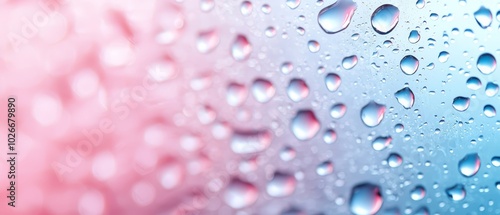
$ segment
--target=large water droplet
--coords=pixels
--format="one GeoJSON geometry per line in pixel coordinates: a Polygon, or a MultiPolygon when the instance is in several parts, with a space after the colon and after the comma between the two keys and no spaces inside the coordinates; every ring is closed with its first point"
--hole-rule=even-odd
{"type": "Polygon", "coordinates": [[[392,137],[390,136],[385,136],[387,137],[379,136],[381,137],[377,137],[374,141],[373,139],[372,146],[374,150],[380,151],[386,148],[390,145],[392,141],[392,137]]]}
{"type": "Polygon", "coordinates": [[[366,126],[370,127],[374,127],[380,124],[384,117],[385,112],[386,108],[385,105],[379,104],[373,101],[370,101],[369,103],[364,106],[361,110],[361,114],[360,115],[363,122],[366,126]]]}
{"type": "Polygon", "coordinates": [[[399,154],[395,153],[392,153],[388,156],[387,161],[388,165],[393,168],[398,167],[402,164],[403,160],[402,158],[399,154]]]}
{"type": "Polygon", "coordinates": [[[233,43],[231,47],[231,53],[234,60],[238,61],[242,61],[247,59],[250,55],[252,51],[252,47],[250,43],[247,38],[243,35],[237,35],[237,36],[233,43]]]}
{"type": "Polygon", "coordinates": [[[412,30],[409,35],[408,40],[409,42],[413,44],[417,43],[420,39],[421,36],[420,35],[418,31],[416,30],[412,30]]]}
{"type": "Polygon", "coordinates": [[[318,15],[318,22],[320,26],[325,32],[330,34],[339,32],[347,28],[356,9],[356,4],[351,0],[339,0],[331,5],[322,9],[318,15]]]}
{"type": "Polygon", "coordinates": [[[261,131],[234,131],[232,136],[230,145],[232,150],[234,153],[243,154],[260,152],[268,148],[272,141],[272,133],[266,130],[261,131]]]}
{"type": "Polygon", "coordinates": [[[481,165],[480,158],[477,153],[471,153],[466,155],[459,161],[458,166],[460,173],[465,176],[468,177],[474,176],[478,171],[481,165]]]}
{"type": "Polygon", "coordinates": [[[312,111],[308,110],[301,110],[297,112],[297,113],[293,118],[291,122],[291,129],[296,138],[300,140],[308,140],[315,136],[317,132],[318,132],[320,128],[320,124],[318,120],[312,111]]]}
{"type": "Polygon", "coordinates": [[[446,189],[445,191],[447,195],[450,199],[454,201],[458,201],[463,200],[466,196],[466,192],[463,185],[461,184],[457,184],[453,186],[446,189]]]}
{"type": "Polygon", "coordinates": [[[342,118],[345,114],[347,110],[347,106],[342,103],[338,103],[338,104],[333,105],[330,110],[330,114],[332,118],[337,119],[342,118]]]}
{"type": "Polygon", "coordinates": [[[425,0],[417,0],[416,5],[417,8],[422,9],[425,5],[425,0]]]}
{"type": "Polygon", "coordinates": [[[295,190],[296,185],[297,181],[295,177],[292,175],[286,173],[276,172],[275,173],[272,180],[267,183],[266,190],[269,195],[273,197],[282,197],[291,195],[295,190]]]}
{"type": "Polygon", "coordinates": [[[316,173],[321,176],[327,175],[332,173],[334,169],[333,163],[330,161],[327,161],[323,162],[316,167],[316,173]]]}
{"type": "Polygon", "coordinates": [[[426,193],[426,191],[424,187],[420,185],[419,185],[415,187],[415,188],[410,191],[410,196],[414,201],[418,201],[423,199],[425,197],[426,193]]]}
{"type": "Polygon", "coordinates": [[[463,97],[459,96],[459,97],[454,98],[452,105],[456,110],[462,112],[468,109],[468,108],[470,104],[470,99],[467,97],[463,97]]]}
{"type": "Polygon", "coordinates": [[[491,11],[487,8],[483,6],[481,6],[474,14],[475,19],[476,21],[480,26],[480,27],[484,29],[490,26],[492,22],[493,17],[491,11]]]}
{"type": "Polygon", "coordinates": [[[329,73],[325,78],[325,83],[328,90],[332,92],[337,91],[341,84],[341,80],[340,76],[334,73],[329,73]]]}
{"type": "Polygon", "coordinates": [[[490,82],[488,82],[485,88],[485,94],[490,97],[491,97],[495,96],[498,92],[500,87],[498,86],[500,85],[490,82]]]}
{"type": "Polygon", "coordinates": [[[304,80],[300,79],[292,79],[289,84],[287,88],[287,92],[288,96],[292,101],[297,102],[301,101],[302,100],[307,97],[309,93],[309,89],[307,85],[304,80]]]}
{"type": "Polygon", "coordinates": [[[244,85],[236,83],[230,83],[228,86],[226,93],[226,100],[229,105],[234,106],[240,106],[245,100],[248,94],[247,89],[244,85]]]}
{"type": "Polygon", "coordinates": [[[257,101],[261,103],[264,103],[269,101],[275,94],[276,90],[272,83],[270,81],[263,79],[259,78],[254,81],[251,88],[252,94],[257,101]]]}
{"type": "Polygon", "coordinates": [[[489,105],[485,105],[483,109],[483,112],[485,116],[489,117],[489,118],[497,116],[496,115],[496,108],[495,110],[494,106],[487,104],[489,105]]]}
{"type": "Polygon", "coordinates": [[[224,192],[224,201],[231,207],[236,209],[240,209],[251,205],[257,200],[258,196],[258,191],[256,187],[252,184],[241,180],[236,178],[235,178],[230,181],[224,192]]]}
{"type": "Polygon", "coordinates": [[[350,209],[352,213],[359,215],[365,215],[374,214],[378,212],[381,207],[383,203],[383,198],[379,186],[372,184],[368,183],[364,183],[355,186],[352,190],[350,200],[350,209]]]}
{"type": "Polygon", "coordinates": [[[298,7],[300,5],[301,1],[302,0],[286,0],[286,4],[290,9],[294,9],[298,7]]]}
{"type": "Polygon", "coordinates": [[[395,96],[397,100],[405,109],[409,109],[413,107],[415,99],[414,95],[410,88],[406,87],[400,90],[395,93],[395,96]]]}
{"type": "Polygon", "coordinates": [[[373,13],[371,17],[371,23],[373,28],[377,33],[382,34],[386,34],[392,31],[398,23],[399,19],[399,16],[400,12],[398,8],[392,5],[388,4],[384,4],[376,9],[373,13]]]}
{"type": "Polygon", "coordinates": [[[477,90],[481,88],[482,84],[479,78],[475,77],[471,77],[466,81],[466,85],[469,89],[473,90],[477,90]]]}
{"type": "Polygon", "coordinates": [[[347,70],[349,70],[353,68],[358,62],[358,57],[356,55],[352,55],[352,56],[345,57],[342,61],[342,67],[347,70]]]}
{"type": "Polygon", "coordinates": [[[480,55],[477,61],[477,63],[476,65],[479,71],[482,73],[487,75],[490,74],[495,71],[496,67],[496,61],[495,57],[491,54],[487,53],[483,53],[485,54],[480,55]]]}
{"type": "Polygon", "coordinates": [[[403,72],[408,75],[410,75],[414,74],[417,70],[419,66],[419,62],[417,58],[411,55],[404,56],[400,63],[400,67],[403,72]]]}
{"type": "Polygon", "coordinates": [[[200,53],[206,53],[210,52],[216,48],[220,41],[218,33],[216,30],[207,30],[209,31],[200,32],[198,36],[197,43],[197,48],[200,53]]]}

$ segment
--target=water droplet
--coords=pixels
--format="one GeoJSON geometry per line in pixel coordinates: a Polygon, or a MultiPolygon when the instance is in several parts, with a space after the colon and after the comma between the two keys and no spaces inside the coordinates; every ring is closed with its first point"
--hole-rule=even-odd
{"type": "Polygon", "coordinates": [[[465,176],[468,177],[474,176],[478,171],[481,165],[480,158],[477,153],[471,153],[466,155],[459,161],[458,165],[460,173],[465,176]]]}
{"type": "Polygon", "coordinates": [[[214,0],[200,0],[200,9],[205,12],[209,12],[210,11],[215,7],[215,3],[214,0]]]}
{"type": "Polygon", "coordinates": [[[275,173],[272,180],[267,183],[266,190],[269,195],[273,197],[283,197],[291,195],[295,190],[296,185],[297,181],[295,177],[292,175],[286,173],[276,172],[275,173]]]}
{"type": "Polygon", "coordinates": [[[245,1],[241,3],[240,9],[241,13],[245,16],[247,16],[251,14],[253,10],[253,6],[251,2],[249,1],[245,1]]]}
{"type": "Polygon", "coordinates": [[[495,110],[494,106],[490,105],[485,105],[483,109],[483,112],[485,116],[490,117],[488,118],[495,117],[496,115],[496,108],[495,110]]]}
{"type": "Polygon", "coordinates": [[[392,141],[392,137],[390,136],[385,136],[387,137],[379,136],[381,137],[377,137],[374,141],[373,139],[372,146],[374,150],[380,151],[386,148],[390,145],[392,141]]]}
{"type": "Polygon", "coordinates": [[[284,62],[280,67],[280,71],[284,74],[288,74],[292,72],[294,68],[292,63],[290,62],[284,62]]]}
{"type": "Polygon", "coordinates": [[[156,11],[154,20],[158,20],[158,28],[155,39],[159,44],[164,44],[166,45],[171,44],[177,40],[180,36],[182,32],[186,22],[185,17],[181,8],[173,4],[166,2],[166,4],[159,4],[156,11]]]}
{"type": "Polygon", "coordinates": [[[265,103],[269,101],[275,94],[276,91],[275,88],[271,82],[267,80],[259,78],[254,81],[251,88],[252,94],[257,101],[261,103],[265,103]]]}
{"type": "Polygon", "coordinates": [[[352,0],[339,0],[331,5],[324,8],[319,12],[318,17],[318,22],[320,26],[325,32],[330,34],[339,32],[347,28],[350,23],[352,17],[357,6],[352,0]]]}
{"type": "Polygon", "coordinates": [[[496,60],[494,56],[488,53],[483,53],[485,54],[480,55],[477,61],[477,64],[476,64],[479,71],[486,75],[490,74],[495,71],[496,67],[496,60]]]}
{"type": "Polygon", "coordinates": [[[286,0],[286,4],[290,9],[294,9],[298,7],[300,5],[301,1],[299,0],[286,0]]]}
{"type": "Polygon", "coordinates": [[[420,39],[421,36],[420,35],[418,31],[416,30],[412,30],[409,35],[408,40],[409,42],[413,44],[417,43],[420,39]]]}
{"type": "Polygon", "coordinates": [[[328,144],[331,144],[335,142],[337,138],[337,135],[335,131],[331,129],[330,129],[326,131],[325,132],[323,135],[323,141],[328,144]]]}
{"type": "Polygon", "coordinates": [[[197,43],[197,48],[200,53],[208,53],[212,51],[216,48],[220,41],[220,39],[217,31],[215,30],[207,30],[209,31],[200,32],[198,36],[197,43]]]}
{"type": "Polygon", "coordinates": [[[415,211],[416,212],[412,215],[430,215],[428,208],[424,206],[421,207],[415,211]]]}
{"type": "Polygon", "coordinates": [[[446,189],[445,191],[447,195],[450,199],[454,201],[458,201],[463,200],[466,196],[466,192],[463,185],[461,184],[455,184],[455,185],[446,189]]]}
{"type": "Polygon", "coordinates": [[[382,34],[386,34],[392,31],[396,26],[398,24],[400,12],[398,8],[392,5],[388,4],[384,4],[376,9],[373,13],[371,17],[371,23],[373,28],[377,33],[382,34]]]}
{"type": "Polygon", "coordinates": [[[491,161],[492,165],[496,167],[500,167],[500,156],[495,156],[493,157],[492,157],[491,161]]]}
{"type": "Polygon", "coordinates": [[[388,156],[387,161],[388,165],[393,168],[398,167],[402,164],[403,160],[402,158],[399,154],[395,153],[392,153],[388,156]]]}
{"type": "Polygon", "coordinates": [[[240,106],[246,100],[247,94],[247,89],[244,85],[236,83],[230,83],[228,86],[226,94],[226,100],[229,105],[234,106],[240,106]]]}
{"type": "Polygon", "coordinates": [[[342,118],[345,114],[347,109],[346,105],[342,104],[343,103],[340,103],[333,105],[330,110],[330,114],[332,118],[337,119],[342,118]]]}
{"type": "Polygon", "coordinates": [[[470,104],[470,99],[466,97],[462,97],[460,96],[455,98],[454,98],[452,106],[458,111],[462,112],[468,109],[468,108],[470,104]]]}
{"type": "Polygon", "coordinates": [[[386,109],[385,105],[379,104],[373,101],[370,101],[369,103],[364,106],[361,110],[361,118],[364,124],[369,127],[374,127],[380,124],[384,117],[385,111],[386,109]]]}
{"type": "Polygon", "coordinates": [[[295,158],[296,156],[296,152],[292,147],[288,146],[286,146],[281,150],[279,155],[282,160],[285,161],[289,161],[295,158]]]}
{"type": "Polygon", "coordinates": [[[422,9],[425,5],[425,0],[417,0],[416,2],[416,6],[418,9],[422,9]]]}
{"type": "Polygon", "coordinates": [[[309,92],[309,89],[307,85],[304,80],[300,79],[292,79],[289,84],[287,88],[287,92],[288,96],[292,101],[297,102],[298,102],[304,99],[308,96],[309,92]]]}
{"type": "Polygon", "coordinates": [[[231,47],[231,53],[234,60],[238,61],[242,61],[248,59],[252,51],[252,47],[250,43],[247,38],[243,35],[237,35],[237,36],[233,43],[231,47]]]}
{"type": "Polygon", "coordinates": [[[276,29],[274,27],[270,26],[271,27],[266,28],[264,33],[265,33],[266,36],[270,38],[275,36],[276,34],[276,29]]]}
{"type": "Polygon", "coordinates": [[[473,90],[477,90],[481,88],[482,84],[479,78],[475,77],[471,77],[466,81],[466,85],[469,89],[473,90]]]}
{"type": "Polygon", "coordinates": [[[404,131],[404,125],[399,123],[395,125],[394,129],[396,133],[402,133],[400,132],[404,131]]]}
{"type": "Polygon", "coordinates": [[[492,97],[496,95],[498,93],[499,89],[499,85],[496,84],[491,82],[488,82],[485,88],[485,94],[490,97],[492,97]]]}
{"type": "Polygon", "coordinates": [[[438,60],[442,63],[446,62],[447,61],[448,61],[450,54],[448,52],[444,51],[443,51],[441,52],[440,52],[438,56],[438,60]]]}
{"type": "Polygon", "coordinates": [[[474,14],[475,19],[476,21],[480,26],[480,27],[484,29],[490,26],[492,22],[492,18],[493,19],[491,11],[483,6],[481,6],[474,14]]]}
{"type": "Polygon", "coordinates": [[[263,4],[265,5],[262,5],[261,10],[264,14],[270,14],[272,10],[271,6],[267,4],[263,4]]]}
{"type": "Polygon", "coordinates": [[[318,120],[312,111],[308,110],[301,110],[297,112],[297,113],[293,118],[291,122],[291,129],[296,138],[300,140],[308,140],[312,138],[316,135],[320,128],[320,124],[318,120]]]}
{"type": "Polygon", "coordinates": [[[341,84],[341,80],[340,76],[334,73],[329,73],[325,78],[325,83],[328,90],[332,92],[337,91],[341,84]]]}
{"type": "Polygon", "coordinates": [[[423,199],[425,197],[426,193],[426,191],[424,187],[420,185],[419,185],[410,191],[411,200],[412,198],[414,201],[418,201],[423,199]]]}
{"type": "Polygon", "coordinates": [[[350,208],[351,212],[355,214],[360,215],[374,214],[378,212],[381,207],[383,203],[383,198],[379,186],[372,184],[368,183],[364,183],[355,186],[352,190],[350,200],[350,208]]]}
{"type": "Polygon", "coordinates": [[[347,70],[349,70],[353,68],[358,62],[358,57],[356,55],[352,55],[352,56],[345,57],[342,61],[342,67],[347,70]]]}
{"type": "Polygon", "coordinates": [[[395,96],[397,100],[405,109],[409,109],[413,107],[415,99],[414,95],[410,88],[406,87],[400,90],[395,93],[395,96]]]}
{"type": "Polygon", "coordinates": [[[319,51],[320,49],[320,45],[317,41],[313,40],[310,40],[308,43],[308,47],[310,51],[310,52],[315,53],[319,51]]]}
{"type": "Polygon", "coordinates": [[[255,153],[263,151],[268,148],[272,141],[272,133],[266,130],[261,131],[234,131],[232,136],[230,145],[233,152],[239,154],[255,153]]]}
{"type": "Polygon", "coordinates": [[[321,176],[324,176],[332,173],[334,169],[333,163],[330,161],[327,161],[323,162],[316,167],[316,173],[321,176]]]}
{"type": "Polygon", "coordinates": [[[224,192],[224,201],[230,206],[236,209],[240,209],[252,205],[257,200],[258,196],[258,191],[256,187],[252,184],[241,180],[234,177],[230,182],[226,188],[224,192]]]}
{"type": "Polygon", "coordinates": [[[402,59],[400,63],[400,67],[403,72],[408,75],[410,75],[414,74],[417,70],[419,66],[419,62],[417,58],[411,55],[407,55],[402,59]]]}

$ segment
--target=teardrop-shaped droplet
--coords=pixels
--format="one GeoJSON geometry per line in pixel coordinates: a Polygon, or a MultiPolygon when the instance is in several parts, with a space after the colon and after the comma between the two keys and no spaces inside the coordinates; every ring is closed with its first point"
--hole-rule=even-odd
{"type": "Polygon", "coordinates": [[[372,146],[374,150],[380,151],[386,148],[390,145],[392,141],[392,137],[390,136],[385,136],[387,137],[381,136],[379,137],[377,137],[374,141],[373,139],[372,146]]]}
{"type": "Polygon", "coordinates": [[[297,182],[296,178],[293,175],[285,173],[279,172],[275,172],[275,173],[271,181],[268,182],[266,186],[266,190],[269,195],[273,197],[283,197],[291,195],[295,190],[297,182]]]}
{"type": "Polygon", "coordinates": [[[269,101],[275,94],[276,90],[272,83],[270,81],[263,79],[259,78],[254,81],[251,88],[252,94],[257,101],[261,103],[265,103],[269,101]]]}
{"type": "Polygon", "coordinates": [[[333,105],[330,110],[330,114],[332,118],[337,119],[342,118],[345,114],[347,110],[347,106],[346,105],[342,103],[338,103],[338,104],[333,105]]]}
{"type": "Polygon", "coordinates": [[[459,161],[458,165],[460,173],[465,176],[468,177],[474,176],[478,171],[480,167],[481,163],[480,158],[477,153],[471,153],[466,155],[459,161]]]}
{"type": "Polygon", "coordinates": [[[483,109],[483,112],[485,116],[491,118],[491,117],[495,117],[496,115],[496,108],[495,110],[494,106],[487,104],[489,105],[485,105],[483,109]]]}
{"type": "Polygon", "coordinates": [[[301,110],[297,112],[297,113],[293,118],[291,122],[291,129],[296,138],[300,140],[308,140],[312,138],[316,135],[320,128],[320,124],[318,120],[312,111],[308,110],[301,110]]]}
{"type": "Polygon", "coordinates": [[[492,13],[489,9],[483,6],[482,6],[474,13],[474,17],[476,21],[480,26],[480,27],[484,29],[490,26],[492,22],[493,18],[492,13]]]}
{"type": "Polygon", "coordinates": [[[341,80],[340,76],[334,73],[329,73],[325,78],[325,83],[328,90],[332,92],[337,91],[341,84],[341,80]]]}
{"type": "Polygon", "coordinates": [[[304,99],[308,96],[309,92],[309,88],[303,79],[292,79],[289,84],[287,88],[287,92],[288,96],[292,101],[297,102],[298,102],[304,99]]]}
{"type": "Polygon", "coordinates": [[[365,125],[369,127],[374,127],[380,124],[384,117],[385,112],[386,108],[385,105],[379,104],[373,101],[371,101],[363,107],[360,114],[362,120],[365,125]]]}
{"type": "Polygon", "coordinates": [[[412,200],[417,201],[421,200],[425,197],[426,193],[426,191],[424,187],[420,185],[419,185],[410,191],[410,196],[412,200]]]}
{"type": "Polygon", "coordinates": [[[412,30],[409,35],[408,40],[409,42],[413,44],[417,43],[420,39],[421,36],[420,35],[418,31],[416,30],[412,30]]]}
{"type": "Polygon", "coordinates": [[[356,55],[352,55],[352,56],[345,57],[342,61],[342,67],[347,70],[349,70],[355,67],[358,62],[358,57],[356,55]]]}
{"type": "Polygon", "coordinates": [[[220,39],[219,38],[218,32],[215,30],[210,30],[208,31],[200,32],[198,36],[197,43],[197,48],[200,53],[208,53],[215,49],[219,43],[220,39]]]}
{"type": "Polygon", "coordinates": [[[365,183],[354,186],[351,192],[350,203],[350,209],[352,213],[359,215],[367,215],[376,214],[380,209],[383,203],[383,198],[379,186],[372,184],[368,183],[365,183]]]}
{"type": "Polygon", "coordinates": [[[258,196],[258,191],[256,187],[252,184],[241,180],[234,177],[229,183],[224,192],[224,200],[227,204],[233,208],[238,209],[246,207],[252,205],[257,200],[258,196]]]}
{"type": "Polygon", "coordinates": [[[447,61],[448,61],[450,54],[448,52],[444,51],[443,51],[441,52],[440,52],[438,56],[438,60],[442,63],[446,62],[447,61]]]}
{"type": "Polygon", "coordinates": [[[397,100],[405,109],[409,109],[413,107],[415,99],[414,95],[410,88],[406,87],[400,90],[395,93],[395,96],[397,100]]]}
{"type": "Polygon", "coordinates": [[[371,23],[373,28],[377,33],[382,34],[386,34],[390,32],[395,28],[399,21],[399,16],[400,12],[398,8],[393,5],[389,4],[384,4],[376,9],[373,13],[371,17],[371,23]]]}
{"type": "Polygon", "coordinates": [[[467,97],[463,97],[459,96],[459,97],[454,98],[452,105],[456,110],[462,112],[468,109],[468,108],[470,104],[470,99],[467,97]]]}
{"type": "Polygon", "coordinates": [[[238,61],[242,61],[248,59],[252,51],[252,46],[248,40],[244,35],[237,35],[236,39],[234,40],[232,45],[231,48],[231,53],[234,60],[238,61]]]}
{"type": "Polygon", "coordinates": [[[466,196],[466,192],[464,186],[461,184],[455,184],[455,185],[446,189],[445,191],[447,195],[450,199],[454,201],[458,201],[463,200],[466,196]]]}
{"type": "Polygon", "coordinates": [[[391,153],[388,157],[387,159],[387,163],[389,166],[393,168],[398,167],[402,164],[403,160],[403,159],[399,154],[395,153],[391,153]]]}
{"type": "Polygon", "coordinates": [[[483,53],[485,54],[480,55],[477,61],[477,63],[476,65],[479,71],[482,73],[487,75],[490,74],[495,71],[496,67],[496,60],[494,56],[492,54],[488,53],[483,53]]]}
{"type": "Polygon", "coordinates": [[[261,131],[234,131],[232,136],[230,145],[233,152],[239,154],[255,153],[263,151],[268,148],[272,141],[272,133],[266,130],[261,131]]]}
{"type": "Polygon", "coordinates": [[[351,19],[357,6],[352,0],[339,0],[331,5],[324,8],[319,12],[318,17],[318,22],[320,26],[325,32],[330,34],[339,32],[347,28],[351,21],[351,19]]]}
{"type": "Polygon", "coordinates": [[[316,173],[321,176],[327,175],[332,173],[334,169],[334,166],[332,162],[330,161],[326,161],[324,162],[323,162],[316,167],[316,173]]]}
{"type": "Polygon", "coordinates": [[[403,72],[408,75],[410,75],[414,74],[417,70],[419,66],[419,62],[417,58],[411,55],[404,56],[400,63],[400,67],[403,72]]]}

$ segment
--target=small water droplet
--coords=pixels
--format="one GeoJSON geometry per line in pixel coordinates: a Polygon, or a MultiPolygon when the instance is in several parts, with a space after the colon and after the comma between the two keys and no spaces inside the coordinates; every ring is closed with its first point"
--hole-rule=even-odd
{"type": "Polygon", "coordinates": [[[224,192],[224,201],[230,206],[236,209],[240,209],[252,205],[257,200],[258,196],[258,191],[256,187],[252,184],[241,180],[234,177],[230,182],[226,188],[224,192]]]}
{"type": "Polygon", "coordinates": [[[273,197],[283,197],[291,195],[295,190],[297,182],[296,178],[292,175],[286,173],[276,172],[275,173],[272,179],[272,180],[267,183],[266,190],[269,195],[273,197]]]}
{"type": "Polygon", "coordinates": [[[480,26],[480,27],[484,29],[490,26],[492,22],[492,18],[493,19],[491,11],[487,8],[483,6],[481,6],[474,14],[475,19],[476,21],[480,26]]]}
{"type": "Polygon", "coordinates": [[[385,105],[379,104],[373,101],[370,101],[369,103],[364,106],[361,110],[361,118],[364,124],[369,127],[374,127],[380,124],[384,117],[385,111],[386,109],[385,105]]]}
{"type": "Polygon", "coordinates": [[[500,156],[495,156],[493,157],[492,157],[491,161],[492,165],[496,167],[500,167],[500,156]]]}
{"type": "Polygon", "coordinates": [[[286,0],[286,4],[290,9],[294,9],[298,7],[300,5],[301,1],[302,0],[286,0]]]}
{"type": "Polygon", "coordinates": [[[480,55],[477,61],[477,63],[476,65],[479,71],[482,73],[487,75],[490,74],[495,71],[496,67],[496,60],[494,56],[488,53],[483,53],[485,54],[480,55]]]}
{"type": "Polygon", "coordinates": [[[422,9],[425,5],[425,0],[417,0],[416,2],[416,6],[418,9],[422,9]]]}
{"type": "Polygon", "coordinates": [[[259,78],[254,81],[251,88],[252,94],[257,101],[261,103],[265,103],[269,101],[274,96],[276,91],[275,88],[271,82],[267,80],[259,78]]]}
{"type": "Polygon", "coordinates": [[[337,119],[342,118],[345,114],[347,110],[347,106],[342,103],[338,103],[338,104],[333,105],[330,110],[330,114],[332,118],[337,119]]]}
{"type": "Polygon", "coordinates": [[[455,98],[454,98],[452,106],[458,111],[462,112],[468,109],[468,108],[470,104],[470,99],[466,97],[462,97],[460,96],[455,98]]]}
{"type": "Polygon", "coordinates": [[[420,39],[421,36],[420,35],[418,31],[416,30],[412,30],[409,35],[408,40],[409,42],[413,44],[417,43],[420,39]]]}
{"type": "Polygon", "coordinates": [[[373,13],[371,17],[371,23],[373,28],[377,33],[382,34],[386,34],[392,31],[396,26],[398,24],[400,12],[398,8],[393,5],[389,4],[384,4],[376,9],[373,13]]]}
{"type": "Polygon", "coordinates": [[[499,85],[496,84],[491,82],[488,82],[485,88],[485,94],[490,97],[492,97],[496,95],[498,93],[499,89],[499,85]]]}
{"type": "Polygon", "coordinates": [[[197,43],[197,48],[200,53],[208,53],[212,51],[216,48],[220,41],[220,39],[217,31],[215,30],[207,30],[209,31],[200,32],[198,36],[197,43]]]}
{"type": "Polygon", "coordinates": [[[413,200],[416,201],[422,200],[425,196],[426,195],[426,191],[424,187],[420,185],[419,185],[415,187],[415,188],[410,191],[410,195],[413,200]]]}
{"type": "Polygon", "coordinates": [[[215,6],[215,1],[213,0],[200,0],[200,9],[204,12],[208,12],[212,10],[215,6]]]}
{"type": "Polygon", "coordinates": [[[448,61],[450,54],[448,52],[444,51],[443,51],[441,52],[440,52],[438,56],[438,60],[442,63],[446,62],[447,61],[448,61]]]}
{"type": "Polygon", "coordinates": [[[463,176],[470,177],[474,176],[478,171],[481,165],[480,158],[477,153],[471,153],[466,155],[459,161],[458,166],[460,172],[463,176]]]}
{"type": "Polygon", "coordinates": [[[413,107],[415,99],[414,95],[410,88],[406,87],[400,90],[395,93],[395,96],[397,100],[405,109],[409,109],[413,107]]]}
{"type": "Polygon", "coordinates": [[[326,131],[325,132],[323,135],[323,141],[327,144],[331,144],[335,142],[337,138],[337,135],[335,131],[331,129],[330,129],[326,131]]]}
{"type": "Polygon", "coordinates": [[[240,9],[241,13],[245,16],[247,16],[251,14],[253,10],[253,6],[251,2],[249,1],[245,1],[241,3],[240,9]]]}
{"type": "Polygon", "coordinates": [[[496,115],[496,108],[495,110],[494,106],[490,105],[485,105],[483,109],[483,112],[485,116],[490,117],[488,118],[495,117],[496,115]]]}
{"type": "Polygon", "coordinates": [[[317,41],[313,40],[310,40],[308,43],[308,48],[310,52],[315,53],[319,51],[320,49],[320,45],[317,41]]]}
{"type": "Polygon", "coordinates": [[[380,209],[383,203],[383,198],[379,186],[372,184],[368,183],[364,183],[354,186],[351,192],[350,203],[350,209],[352,213],[359,215],[376,214],[380,209]]]}
{"type": "Polygon", "coordinates": [[[312,111],[308,110],[301,110],[297,112],[297,113],[293,118],[291,122],[291,129],[296,138],[300,140],[308,140],[312,138],[316,135],[320,128],[320,124],[318,120],[312,111]]]}
{"type": "Polygon", "coordinates": [[[393,168],[398,167],[402,164],[403,160],[402,158],[399,154],[395,153],[392,153],[388,156],[387,161],[388,165],[393,168]]]}
{"type": "Polygon", "coordinates": [[[323,162],[316,167],[316,173],[321,176],[324,176],[332,173],[334,169],[334,166],[332,162],[330,161],[326,161],[324,162],[323,162]]]}
{"type": "Polygon", "coordinates": [[[266,130],[260,131],[234,131],[232,136],[230,145],[233,152],[239,154],[243,154],[254,153],[263,151],[268,148],[272,141],[272,133],[266,130]]]}
{"type": "Polygon", "coordinates": [[[236,83],[230,83],[228,86],[226,94],[226,100],[229,105],[234,106],[240,106],[246,100],[247,94],[248,94],[247,89],[244,85],[236,83]]]}
{"type": "Polygon", "coordinates": [[[411,55],[404,56],[400,63],[400,67],[403,72],[408,75],[410,75],[414,74],[417,70],[419,66],[419,62],[417,58],[411,55]]]}
{"type": "Polygon", "coordinates": [[[334,73],[329,73],[325,78],[325,83],[328,90],[332,92],[337,91],[341,84],[341,80],[340,76],[334,73]]]}
{"type": "Polygon", "coordinates": [[[347,70],[349,70],[356,66],[356,65],[358,62],[358,57],[356,55],[352,55],[352,56],[345,57],[342,61],[342,67],[347,70]]]}
{"type": "Polygon", "coordinates": [[[304,80],[300,79],[292,79],[289,84],[287,88],[287,92],[288,96],[292,101],[297,102],[298,102],[304,99],[308,96],[309,92],[309,89],[307,85],[304,80]]]}
{"type": "Polygon", "coordinates": [[[284,74],[288,74],[292,72],[294,68],[292,63],[290,62],[284,62],[280,67],[280,71],[284,74]]]}
{"type": "Polygon", "coordinates": [[[372,146],[374,150],[380,151],[386,148],[390,145],[392,141],[392,137],[390,136],[385,136],[387,137],[379,136],[381,137],[377,137],[374,141],[373,139],[372,146]]]}
{"type": "Polygon", "coordinates": [[[289,161],[295,158],[296,156],[296,152],[292,147],[288,146],[286,146],[281,150],[279,155],[282,160],[285,161],[289,161]]]}
{"type": "Polygon", "coordinates": [[[318,17],[318,22],[320,26],[325,32],[330,34],[339,32],[347,28],[350,23],[352,17],[357,6],[352,0],[339,0],[331,5],[324,8],[319,12],[318,17]]]}
{"type": "Polygon", "coordinates": [[[450,199],[454,201],[458,201],[463,200],[466,196],[466,192],[463,185],[461,184],[455,184],[455,185],[446,189],[445,191],[447,195],[450,199]]]}

